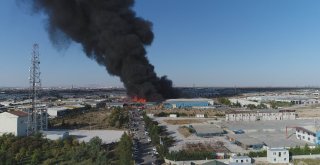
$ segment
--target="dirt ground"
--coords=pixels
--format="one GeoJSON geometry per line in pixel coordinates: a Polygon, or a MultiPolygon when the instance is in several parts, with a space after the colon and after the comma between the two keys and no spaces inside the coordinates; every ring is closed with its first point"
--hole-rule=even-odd
{"type": "Polygon", "coordinates": [[[293,161],[294,165],[319,165],[320,164],[320,160],[316,159],[298,159],[293,161]]]}
{"type": "Polygon", "coordinates": [[[186,138],[192,135],[189,131],[189,129],[185,127],[179,127],[178,130],[180,134],[181,134],[186,138]]]}
{"type": "Polygon", "coordinates": [[[297,114],[298,114],[299,117],[303,118],[316,117],[320,117],[320,105],[313,105],[315,106],[301,107],[296,107],[292,108],[295,109],[297,114]]]}
{"type": "Polygon", "coordinates": [[[190,124],[197,123],[201,123],[205,122],[205,120],[195,119],[179,119],[175,120],[173,119],[170,119],[166,120],[162,120],[168,124],[173,125],[179,125],[190,124]]]}
{"type": "Polygon", "coordinates": [[[85,130],[96,129],[110,129],[108,122],[108,116],[110,115],[110,111],[106,110],[102,110],[98,111],[94,111],[82,114],[75,115],[71,116],[67,116],[62,118],[57,118],[49,120],[52,127],[55,128],[64,127],[70,129],[81,129],[85,130]]]}

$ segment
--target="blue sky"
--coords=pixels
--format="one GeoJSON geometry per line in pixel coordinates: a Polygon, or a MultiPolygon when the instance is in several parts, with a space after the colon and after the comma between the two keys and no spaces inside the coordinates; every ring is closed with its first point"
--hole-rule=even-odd
{"type": "MultiPolygon", "coordinates": [[[[174,81],[175,86],[229,86],[320,86],[320,38],[320,1],[314,0],[203,0],[137,0],[134,9],[138,15],[153,22],[154,26],[155,39],[152,45],[147,48],[150,61],[154,64],[159,75],[166,75],[174,81]]],[[[28,86],[28,70],[30,63],[32,45],[35,41],[40,44],[42,80],[44,86],[66,86],[74,84],[80,86],[94,85],[111,86],[121,86],[118,78],[109,76],[103,67],[97,65],[94,61],[87,58],[79,45],[73,43],[67,51],[57,51],[51,44],[45,29],[45,16],[33,15],[14,1],[10,0],[0,1],[0,86],[28,86]]]]}

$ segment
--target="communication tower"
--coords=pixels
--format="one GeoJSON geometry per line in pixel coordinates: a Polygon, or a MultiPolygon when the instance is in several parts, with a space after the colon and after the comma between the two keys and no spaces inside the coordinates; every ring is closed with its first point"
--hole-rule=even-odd
{"type": "Polygon", "coordinates": [[[47,121],[47,112],[45,108],[40,104],[39,99],[39,94],[41,89],[40,68],[39,50],[39,46],[38,44],[34,44],[33,46],[31,62],[30,73],[29,81],[30,83],[30,95],[32,102],[31,109],[28,110],[28,125],[27,134],[30,135],[38,132],[47,129],[48,122],[47,121]]]}

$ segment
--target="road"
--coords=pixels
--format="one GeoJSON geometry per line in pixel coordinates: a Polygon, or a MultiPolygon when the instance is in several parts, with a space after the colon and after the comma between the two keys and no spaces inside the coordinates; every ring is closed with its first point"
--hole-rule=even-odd
{"type": "Polygon", "coordinates": [[[141,112],[137,110],[133,110],[132,112],[131,110],[130,121],[130,127],[132,132],[133,130],[134,134],[134,147],[133,149],[135,164],[142,165],[151,165],[156,164],[157,158],[155,154],[154,148],[151,143],[150,138],[147,131],[146,130],[145,124],[143,120],[141,112]]]}

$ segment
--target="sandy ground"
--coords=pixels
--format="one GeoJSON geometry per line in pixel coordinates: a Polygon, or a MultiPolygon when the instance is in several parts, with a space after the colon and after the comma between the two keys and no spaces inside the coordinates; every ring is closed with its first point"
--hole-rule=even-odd
{"type": "Polygon", "coordinates": [[[300,107],[295,107],[291,108],[296,110],[296,112],[300,118],[312,118],[310,117],[320,118],[320,106],[318,105],[316,106],[300,107]]]}

